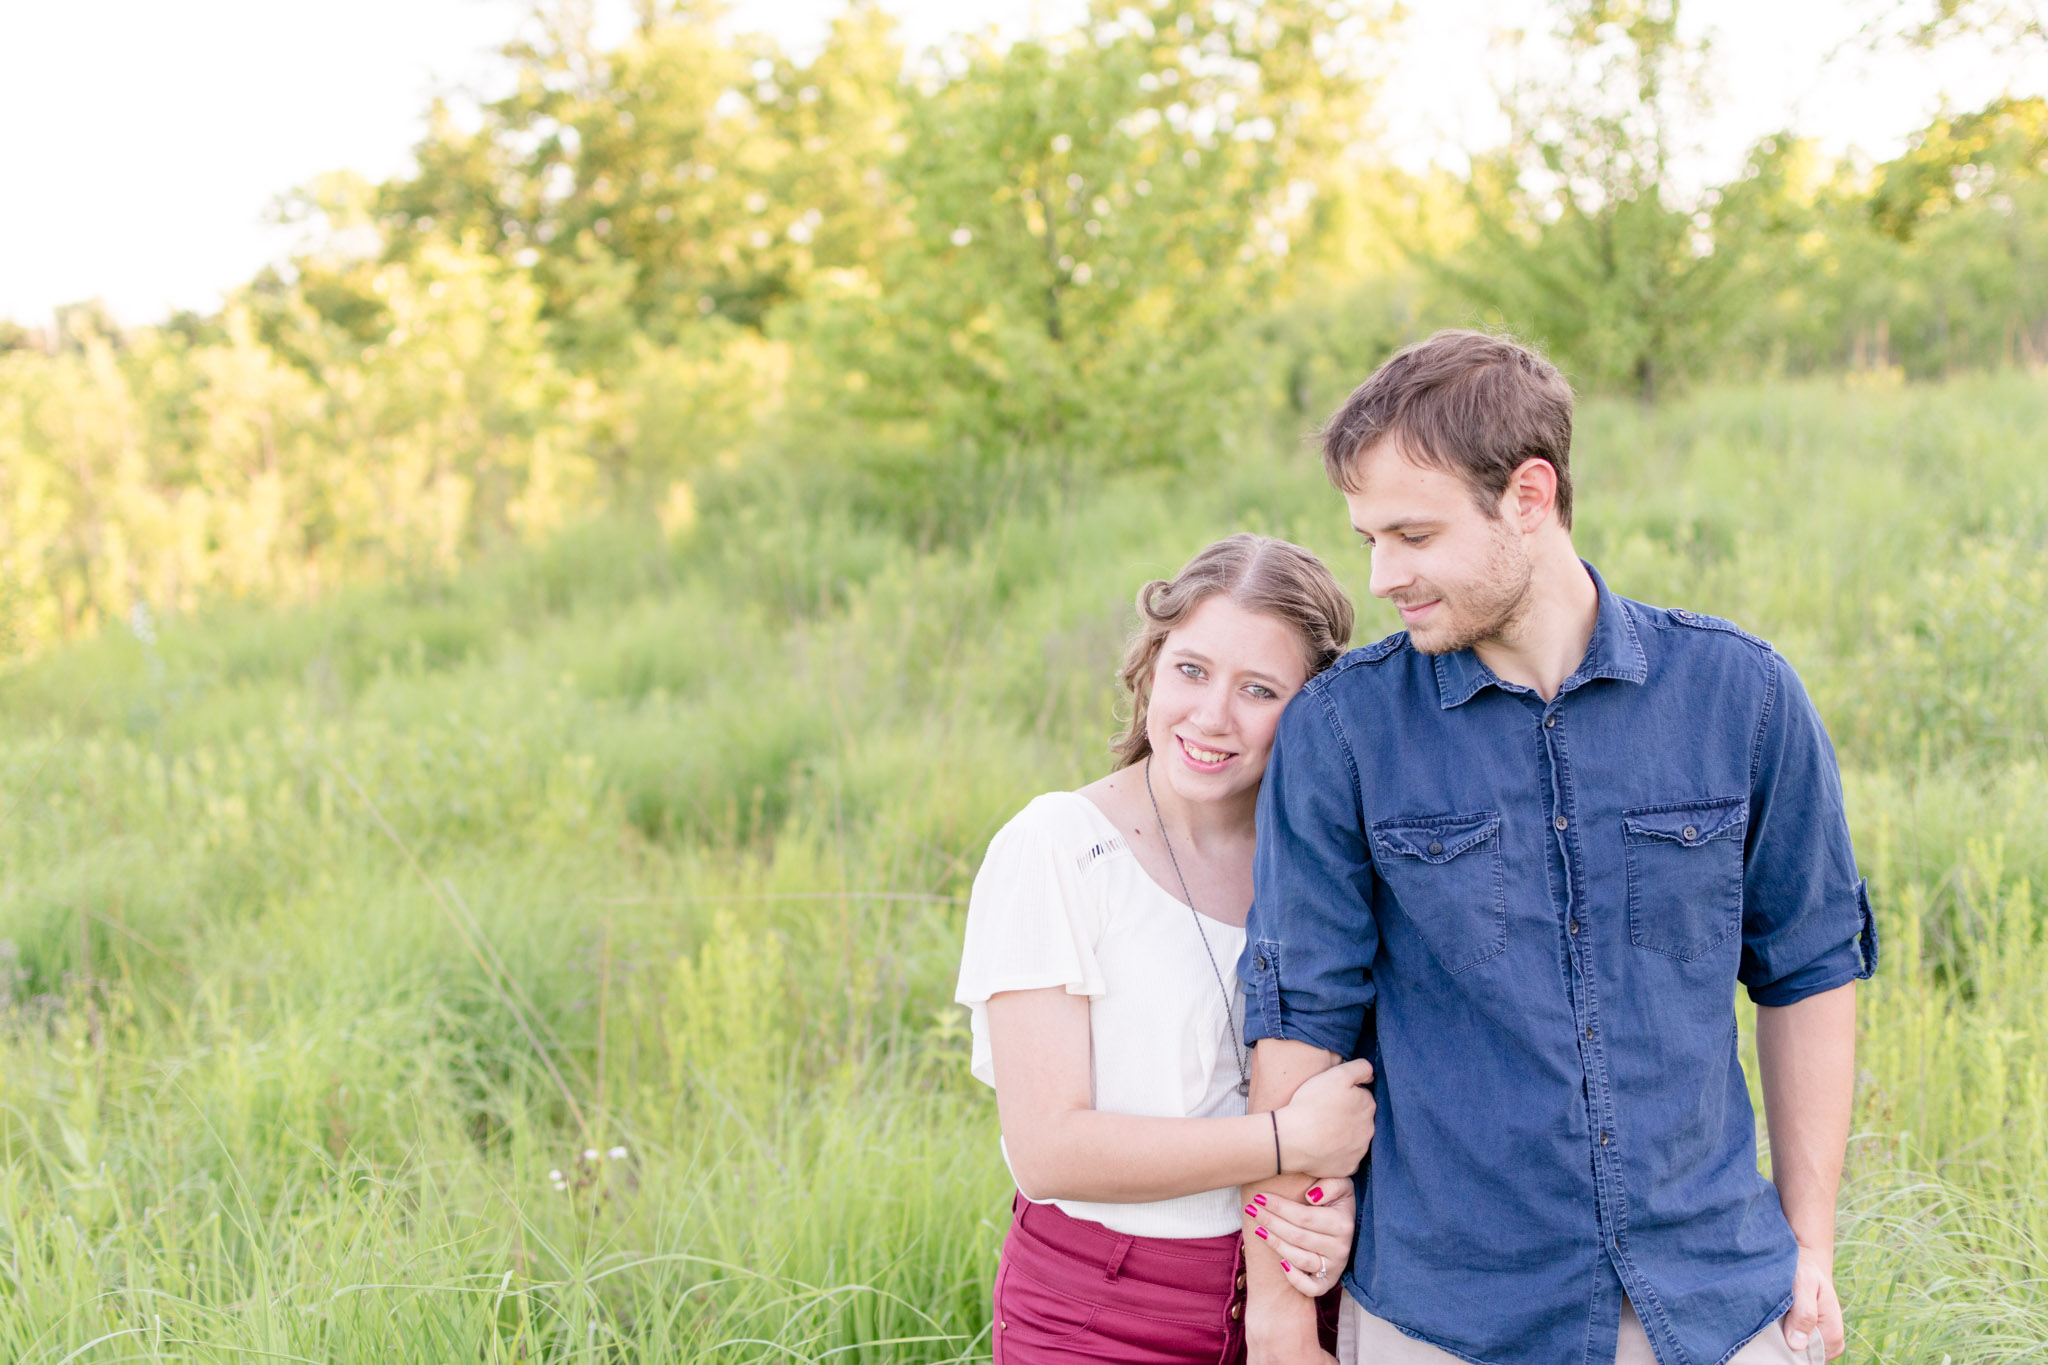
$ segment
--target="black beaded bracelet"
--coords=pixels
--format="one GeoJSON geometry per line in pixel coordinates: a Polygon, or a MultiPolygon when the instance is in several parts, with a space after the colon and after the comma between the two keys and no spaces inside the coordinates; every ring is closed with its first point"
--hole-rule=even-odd
{"type": "Polygon", "coordinates": [[[1272,1125],[1274,1141],[1276,1165],[1276,1176],[1285,1173],[1281,1157],[1281,1149],[1277,1121],[1277,1110],[1268,1110],[1272,1125]]]}

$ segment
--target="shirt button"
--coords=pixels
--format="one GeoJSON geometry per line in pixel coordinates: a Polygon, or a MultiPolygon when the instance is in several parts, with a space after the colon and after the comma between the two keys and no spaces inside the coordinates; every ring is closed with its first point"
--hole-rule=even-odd
{"type": "Polygon", "coordinates": [[[1258,971],[1263,971],[1267,970],[1268,964],[1267,959],[1263,956],[1259,956],[1254,959],[1254,968],[1258,971]]]}
{"type": "Polygon", "coordinates": [[[1590,1026],[1585,1029],[1584,1034],[1585,1039],[1589,1041],[1593,1040],[1596,1031],[1590,1026]]]}
{"type": "Polygon", "coordinates": [[[1546,717],[1544,721],[1545,728],[1555,728],[1557,721],[1557,715],[1553,714],[1546,717]]]}
{"type": "Polygon", "coordinates": [[[1236,1289],[1242,1291],[1246,1289],[1247,1285],[1247,1280],[1245,1275],[1241,1274],[1236,1277],[1236,1289]]]}
{"type": "Polygon", "coordinates": [[[1688,825],[1682,829],[1682,836],[1684,840],[1689,841],[1695,840],[1698,836],[1697,827],[1688,825]]]}
{"type": "Polygon", "coordinates": [[[1604,1147],[1610,1144],[1610,1134],[1604,1131],[1599,1135],[1599,1144],[1604,1147]]]}
{"type": "Polygon", "coordinates": [[[1428,845],[1428,852],[1432,855],[1442,854],[1443,846],[1441,842],[1433,841],[1428,845]]]}
{"type": "Polygon", "coordinates": [[[1230,1307],[1228,1314],[1229,1319],[1233,1321],[1241,1320],[1243,1311],[1241,1304],[1233,1303],[1230,1307]]]}
{"type": "Polygon", "coordinates": [[[1568,922],[1568,929],[1570,934],[1576,936],[1580,931],[1581,926],[1579,922],[1574,919],[1568,922]]]}
{"type": "Polygon", "coordinates": [[[1564,831],[1569,827],[1569,822],[1568,818],[1560,814],[1554,818],[1553,824],[1555,829],[1560,832],[1564,831]]]}

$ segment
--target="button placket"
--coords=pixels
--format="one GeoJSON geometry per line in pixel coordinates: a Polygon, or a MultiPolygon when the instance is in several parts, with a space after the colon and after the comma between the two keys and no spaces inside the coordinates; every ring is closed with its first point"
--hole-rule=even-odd
{"type": "MultiPolygon", "coordinates": [[[[1611,1214],[1611,1203],[1624,1197],[1618,1170],[1614,1168],[1611,1132],[1603,1116],[1610,1098],[1606,1074],[1598,1051],[1597,1004],[1590,958],[1591,942],[1573,908],[1575,902],[1572,853],[1567,835],[1573,822],[1565,812],[1568,802],[1567,762],[1557,712],[1551,711],[1542,721],[1544,745],[1549,758],[1553,812],[1551,823],[1560,860],[1565,872],[1567,895],[1565,908],[1569,958],[1573,967],[1571,1006],[1580,1030],[1579,1048],[1585,1080],[1585,1103],[1593,1149],[1596,1183],[1607,1197],[1601,1199],[1596,1219],[1606,1224],[1611,1214]]],[[[1615,1249],[1619,1251],[1619,1238],[1614,1238],[1615,1249]]]]}

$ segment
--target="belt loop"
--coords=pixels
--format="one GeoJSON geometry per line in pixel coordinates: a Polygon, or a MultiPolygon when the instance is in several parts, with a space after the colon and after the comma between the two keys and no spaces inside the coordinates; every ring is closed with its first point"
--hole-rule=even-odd
{"type": "Polygon", "coordinates": [[[1105,1280],[1113,1283],[1118,1279],[1121,1265],[1127,1253],[1134,1243],[1135,1239],[1128,1235],[1118,1234],[1115,1247],[1108,1260],[1105,1270],[1105,1280]]]}

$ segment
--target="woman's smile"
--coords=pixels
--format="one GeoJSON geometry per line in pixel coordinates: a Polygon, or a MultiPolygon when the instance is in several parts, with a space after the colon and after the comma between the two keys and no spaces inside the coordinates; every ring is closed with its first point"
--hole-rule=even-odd
{"type": "Polygon", "coordinates": [[[1183,736],[1175,736],[1181,750],[1184,761],[1197,771],[1207,773],[1219,772],[1236,754],[1232,752],[1207,748],[1197,744],[1183,736]]]}

